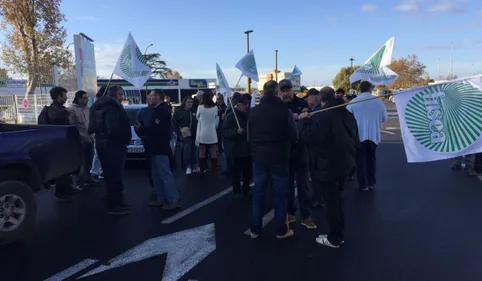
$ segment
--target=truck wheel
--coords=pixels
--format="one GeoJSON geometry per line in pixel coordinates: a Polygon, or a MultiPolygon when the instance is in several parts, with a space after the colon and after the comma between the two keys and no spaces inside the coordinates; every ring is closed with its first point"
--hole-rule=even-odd
{"type": "Polygon", "coordinates": [[[32,232],[35,225],[37,210],[35,196],[30,187],[22,182],[13,180],[9,181],[0,182],[0,245],[6,245],[23,239],[32,232]]]}

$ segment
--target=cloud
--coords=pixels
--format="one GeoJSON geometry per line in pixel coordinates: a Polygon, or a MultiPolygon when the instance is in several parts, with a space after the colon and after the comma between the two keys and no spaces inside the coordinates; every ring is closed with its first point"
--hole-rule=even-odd
{"type": "Polygon", "coordinates": [[[402,2],[394,8],[395,11],[404,12],[415,12],[420,11],[421,7],[421,2],[423,1],[417,0],[407,0],[403,2],[402,2]]]}
{"type": "Polygon", "coordinates": [[[443,1],[436,3],[433,5],[429,7],[428,11],[431,12],[443,12],[456,13],[460,13],[465,11],[465,8],[460,1],[450,0],[446,0],[448,1],[443,1]]]}
{"type": "MultiPolygon", "coordinates": [[[[471,47],[475,45],[477,45],[482,44],[482,38],[478,38],[474,39],[459,41],[453,43],[453,48],[456,49],[461,49],[471,47]]],[[[422,49],[428,51],[430,51],[451,50],[452,46],[452,43],[445,43],[447,44],[429,45],[423,46],[422,49]]]]}
{"type": "Polygon", "coordinates": [[[469,24],[455,25],[450,26],[446,26],[439,28],[442,30],[447,31],[466,30],[474,29],[478,29],[482,27],[482,23],[473,23],[469,24]]]}
{"type": "Polygon", "coordinates": [[[360,9],[361,9],[362,12],[366,13],[370,13],[375,11],[379,9],[379,6],[377,4],[367,3],[365,4],[363,4],[360,9]]]}
{"type": "Polygon", "coordinates": [[[92,16],[79,16],[75,18],[78,20],[85,20],[89,21],[96,20],[96,18],[92,16]]]}

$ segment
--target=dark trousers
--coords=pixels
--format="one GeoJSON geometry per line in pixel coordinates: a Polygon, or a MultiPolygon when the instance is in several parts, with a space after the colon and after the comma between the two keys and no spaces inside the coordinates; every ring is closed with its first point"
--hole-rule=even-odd
{"type": "Polygon", "coordinates": [[[92,165],[94,154],[94,145],[90,143],[83,143],[82,146],[82,168],[80,172],[79,179],[79,184],[81,185],[87,183],[91,180],[91,176],[90,171],[92,167],[92,165]]]}
{"type": "Polygon", "coordinates": [[[235,194],[239,194],[242,192],[249,193],[251,180],[252,180],[253,169],[251,157],[247,157],[239,158],[233,158],[233,171],[232,169],[233,177],[233,190],[235,194]],[[243,181],[242,190],[241,187],[241,179],[243,181]]]}
{"type": "Polygon", "coordinates": [[[111,143],[104,141],[96,141],[96,147],[103,170],[106,187],[106,193],[108,207],[111,208],[121,205],[123,202],[123,185],[122,178],[124,174],[125,163],[127,151],[127,146],[115,143],[111,143]]]}
{"type": "Polygon", "coordinates": [[[347,178],[342,178],[342,179],[334,181],[327,182],[323,181],[314,181],[313,184],[322,191],[323,197],[325,201],[325,207],[327,220],[330,228],[328,235],[328,239],[331,243],[335,245],[339,245],[342,240],[344,240],[344,231],[345,225],[343,209],[343,200],[342,196],[344,188],[344,184],[347,178]]]}
{"type": "Polygon", "coordinates": [[[360,149],[357,153],[356,158],[356,169],[359,188],[363,189],[376,184],[376,150],[377,146],[373,141],[368,140],[362,142],[360,149]]]}
{"type": "Polygon", "coordinates": [[[298,201],[302,220],[310,217],[310,193],[308,184],[309,178],[309,168],[308,157],[305,149],[304,152],[297,155],[293,155],[291,158],[290,163],[289,186],[287,195],[288,209],[288,214],[293,215],[293,217],[296,213],[295,188],[299,189],[298,190],[298,201]],[[296,188],[295,185],[295,179],[296,181],[296,188]]]}
{"type": "Polygon", "coordinates": [[[150,155],[146,153],[146,160],[148,175],[149,183],[152,189],[154,190],[154,185],[152,173],[151,164],[151,157],[150,155]]]}

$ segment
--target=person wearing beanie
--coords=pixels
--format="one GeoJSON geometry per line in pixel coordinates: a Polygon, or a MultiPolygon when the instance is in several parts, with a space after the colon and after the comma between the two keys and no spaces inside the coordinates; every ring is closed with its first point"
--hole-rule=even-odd
{"type": "Polygon", "coordinates": [[[124,172],[125,161],[127,152],[127,146],[130,142],[132,138],[131,126],[127,115],[121,103],[124,97],[124,89],[116,84],[107,88],[107,93],[95,102],[92,106],[89,113],[90,119],[88,134],[95,134],[95,144],[103,170],[106,184],[106,190],[107,212],[111,215],[127,215],[130,211],[130,207],[124,204],[123,197],[123,184],[122,179],[124,172]]]}
{"type": "MultiPolygon", "coordinates": [[[[344,231],[345,225],[343,213],[343,206],[342,195],[345,182],[350,172],[355,165],[355,154],[360,145],[357,123],[353,115],[344,107],[340,107],[313,114],[308,113],[304,113],[299,116],[298,127],[300,139],[312,148],[314,159],[316,165],[312,167],[314,171],[311,175],[314,186],[322,191],[323,197],[326,207],[326,215],[329,226],[329,232],[318,236],[315,241],[321,245],[333,248],[339,248],[344,242],[344,231]]],[[[338,105],[334,90],[333,89],[320,92],[320,100],[323,108],[328,109],[338,105]]]]}

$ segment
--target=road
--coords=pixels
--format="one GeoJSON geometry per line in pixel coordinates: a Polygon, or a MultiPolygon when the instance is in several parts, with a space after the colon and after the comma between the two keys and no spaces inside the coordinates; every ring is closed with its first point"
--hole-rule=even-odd
{"type": "Polygon", "coordinates": [[[101,200],[102,188],[90,188],[79,194],[72,203],[54,202],[52,190],[45,190],[38,194],[39,206],[39,218],[34,236],[22,243],[0,249],[0,272],[2,281],[75,280],[83,275],[85,281],[116,280],[120,281],[189,280],[208,281],[261,280],[397,281],[456,280],[461,281],[480,280],[482,275],[482,247],[480,241],[482,226],[476,218],[482,211],[482,184],[478,179],[450,171],[450,161],[415,164],[407,164],[399,132],[392,127],[399,127],[395,112],[383,129],[395,134],[384,133],[378,152],[378,188],[370,193],[357,191],[354,183],[349,183],[345,194],[346,244],[339,249],[328,249],[315,243],[316,236],[328,230],[322,209],[314,210],[313,217],[318,225],[318,230],[307,230],[296,224],[294,238],[280,242],[275,238],[274,223],[268,223],[260,240],[252,241],[244,233],[249,225],[250,201],[235,201],[226,190],[230,185],[227,178],[212,179],[209,175],[201,179],[198,174],[188,177],[177,171],[176,178],[183,198],[184,210],[180,213],[163,211],[148,206],[150,191],[145,171],[140,165],[132,165],[125,174],[126,198],[133,208],[129,217],[111,217],[106,214],[101,200]]]}

